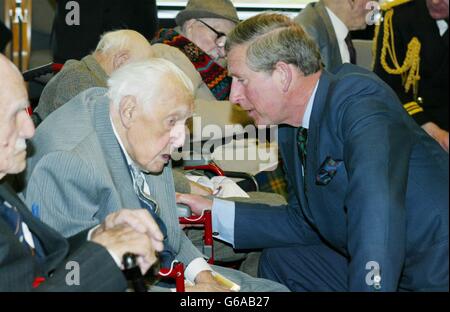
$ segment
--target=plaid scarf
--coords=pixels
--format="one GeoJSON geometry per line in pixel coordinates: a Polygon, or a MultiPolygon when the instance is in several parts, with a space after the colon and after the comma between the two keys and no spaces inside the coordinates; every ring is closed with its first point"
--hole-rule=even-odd
{"type": "Polygon", "coordinates": [[[153,41],[153,43],[163,43],[177,48],[187,56],[201,76],[204,83],[206,84],[217,100],[228,100],[231,89],[232,78],[228,76],[227,70],[215,62],[208,54],[203,51],[194,43],[177,32],[173,29],[161,29],[157,36],[153,41]]]}

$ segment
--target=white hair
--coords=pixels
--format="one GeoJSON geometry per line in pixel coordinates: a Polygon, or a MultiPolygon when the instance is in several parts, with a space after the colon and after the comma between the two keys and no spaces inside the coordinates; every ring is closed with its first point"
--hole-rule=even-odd
{"type": "Polygon", "coordinates": [[[104,33],[101,38],[96,48],[95,52],[105,54],[112,53],[117,51],[129,49],[133,41],[140,37],[144,41],[147,39],[137,32],[130,30],[118,30],[116,31],[112,31],[104,33]]]}
{"type": "Polygon", "coordinates": [[[174,64],[166,60],[159,58],[155,58],[144,61],[132,63],[126,65],[120,68],[112,74],[108,82],[109,91],[108,96],[115,106],[119,106],[122,99],[127,96],[133,96],[145,103],[150,103],[159,96],[159,93],[163,92],[163,83],[171,82],[176,83],[185,89],[179,92],[186,92],[193,97],[194,95],[194,87],[192,82],[185,73],[174,64]]]}

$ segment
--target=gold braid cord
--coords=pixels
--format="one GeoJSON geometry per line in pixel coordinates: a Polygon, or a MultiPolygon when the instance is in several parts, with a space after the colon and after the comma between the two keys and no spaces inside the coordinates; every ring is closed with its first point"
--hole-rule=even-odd
{"type": "Polygon", "coordinates": [[[402,81],[405,88],[405,92],[409,92],[412,85],[414,97],[417,97],[418,91],[418,83],[420,79],[420,58],[421,44],[417,37],[413,37],[409,43],[404,62],[400,67],[395,50],[395,40],[392,21],[394,10],[390,10],[385,14],[383,44],[381,52],[381,64],[386,72],[392,75],[402,75],[402,81]],[[387,57],[388,55],[394,67],[392,69],[388,64],[387,57]]]}
{"type": "MultiPolygon", "coordinates": [[[[420,112],[423,112],[423,108],[418,104],[418,89],[420,78],[420,60],[421,44],[417,37],[412,38],[408,45],[406,55],[402,65],[399,64],[395,49],[395,37],[393,29],[393,25],[394,7],[412,1],[410,0],[396,0],[392,1],[387,1],[381,4],[382,11],[385,11],[383,27],[384,34],[382,42],[382,46],[380,58],[380,62],[384,70],[391,75],[401,75],[402,79],[402,84],[405,88],[405,92],[408,93],[412,86],[413,90],[414,101],[404,104],[404,108],[411,116],[420,112]],[[387,57],[389,57],[390,62],[393,66],[393,68],[388,64],[387,57]]],[[[373,45],[373,50],[374,60],[372,68],[375,66],[375,61],[378,57],[377,52],[377,47],[380,28],[380,24],[378,23],[375,29],[375,33],[373,45]]]]}

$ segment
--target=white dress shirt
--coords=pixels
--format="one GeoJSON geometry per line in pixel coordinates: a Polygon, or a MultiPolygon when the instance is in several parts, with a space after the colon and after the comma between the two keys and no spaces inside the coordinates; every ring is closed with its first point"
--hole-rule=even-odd
{"type": "Polygon", "coordinates": [[[342,61],[342,63],[350,63],[350,55],[347,44],[346,44],[345,40],[349,32],[349,30],[345,24],[327,7],[326,8],[327,12],[331,20],[336,36],[339,47],[340,52],[342,61]]]}
{"type": "Polygon", "coordinates": [[[440,35],[442,37],[448,29],[448,25],[446,21],[442,19],[441,20],[437,20],[436,22],[439,29],[440,35]]]}

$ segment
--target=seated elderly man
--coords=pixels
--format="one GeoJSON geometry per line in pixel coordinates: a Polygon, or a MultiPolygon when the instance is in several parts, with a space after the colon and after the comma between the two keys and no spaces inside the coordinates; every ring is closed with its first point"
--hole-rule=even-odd
{"type": "Polygon", "coordinates": [[[92,87],[107,87],[106,82],[111,73],[128,63],[144,60],[151,56],[150,45],[144,36],[133,30],[120,30],[107,33],[102,37],[96,49],[92,54],[85,57],[80,61],[76,60],[70,60],[65,63],[61,72],[51,79],[44,89],[40,99],[39,103],[34,112],[33,117],[35,124],[37,125],[55,110],[59,108],[81,92],[92,87]]]}
{"type": "MultiPolygon", "coordinates": [[[[202,83],[197,85],[196,115],[201,117],[202,128],[212,125],[218,125],[223,129],[225,125],[241,124],[245,126],[253,123],[251,119],[240,107],[228,101],[230,93],[232,79],[228,76],[226,52],[224,48],[226,37],[234,28],[239,21],[236,9],[230,0],[212,0],[208,1],[198,0],[189,0],[184,10],[180,11],[176,18],[177,27],[170,29],[161,29],[159,33],[153,42],[162,43],[178,48],[191,62],[201,79],[202,83]],[[213,100],[221,101],[216,104],[213,100]]],[[[256,178],[262,191],[274,192],[285,196],[287,195],[285,179],[280,166],[277,170],[257,174],[256,178]]],[[[246,172],[251,165],[248,160],[219,161],[226,170],[229,166],[231,171],[241,171],[246,172]]],[[[259,163],[264,162],[258,159],[259,163]]],[[[178,60],[173,61],[178,64],[178,60]]]]}
{"type": "Polygon", "coordinates": [[[125,291],[127,283],[119,268],[122,264],[114,259],[122,259],[124,254],[130,252],[140,256],[139,264],[143,273],[157,260],[154,251],[161,251],[163,236],[155,222],[146,210],[123,210],[110,215],[102,226],[92,231],[88,228],[83,232],[67,240],[58,233],[34,217],[21,200],[4,180],[5,176],[9,174],[14,175],[24,170],[26,163],[26,140],[34,136],[34,126],[25,109],[28,104],[28,98],[23,79],[18,70],[4,57],[0,55],[0,84],[1,88],[0,107],[0,280],[0,292],[22,291],[125,291]],[[70,263],[79,263],[79,282],[67,283],[67,267],[74,267],[70,263]]]}
{"type": "Polygon", "coordinates": [[[124,208],[147,208],[166,233],[166,250],[174,258],[186,264],[185,277],[195,285],[191,290],[221,291],[226,290],[213,278],[213,272],[218,272],[234,281],[245,291],[286,291],[279,284],[259,279],[254,279],[241,272],[217,267],[210,267],[180,228],[178,222],[172,173],[169,163],[173,150],[183,145],[185,136],[185,122],[193,113],[193,87],[188,77],[173,64],[165,60],[156,58],[147,61],[129,64],[114,72],[108,82],[109,90],[104,88],[92,88],[80,94],[51,115],[42,123],[33,142],[36,153],[29,161],[26,195],[27,202],[40,207],[42,220],[67,237],[99,223],[110,213],[124,208]]]}

